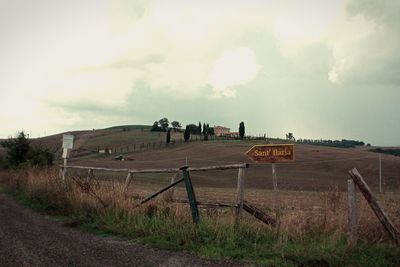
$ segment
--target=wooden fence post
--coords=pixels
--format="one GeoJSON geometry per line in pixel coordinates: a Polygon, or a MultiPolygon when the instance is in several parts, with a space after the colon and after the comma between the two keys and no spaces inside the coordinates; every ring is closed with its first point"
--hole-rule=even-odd
{"type": "Polygon", "coordinates": [[[191,209],[193,221],[195,224],[199,223],[199,212],[196,199],[195,194],[188,169],[188,166],[185,166],[180,168],[182,170],[187,193],[189,202],[191,209]]]}
{"type": "Polygon", "coordinates": [[[392,222],[380,206],[378,201],[356,168],[349,171],[350,176],[358,187],[364,196],[370,206],[381,223],[396,243],[398,245],[400,245],[400,234],[392,222]]]}
{"type": "Polygon", "coordinates": [[[131,182],[132,178],[132,173],[128,172],[128,175],[127,175],[124,187],[124,195],[125,199],[126,199],[128,188],[131,182]]]}
{"type": "Polygon", "coordinates": [[[87,183],[91,183],[90,182],[93,177],[93,169],[89,169],[88,172],[88,176],[86,180],[87,183]]]}
{"type": "Polygon", "coordinates": [[[237,229],[239,225],[240,220],[242,213],[243,208],[244,190],[244,185],[245,173],[244,168],[239,168],[238,171],[237,190],[236,208],[235,217],[235,229],[237,229]]]}
{"type": "Polygon", "coordinates": [[[65,179],[67,170],[66,165],[67,167],[67,158],[64,158],[63,162],[62,175],[62,181],[65,182],[65,179]]]}
{"type": "MultiPolygon", "coordinates": [[[[171,177],[170,185],[171,183],[172,185],[179,176],[179,173],[177,173],[175,174],[171,177]]],[[[173,187],[171,190],[171,198],[175,197],[174,196],[175,189],[173,187]]]]}
{"type": "Polygon", "coordinates": [[[358,236],[358,226],[357,215],[356,194],[355,185],[354,180],[350,179],[346,182],[348,182],[348,225],[349,231],[348,233],[349,237],[348,242],[350,246],[354,246],[357,242],[358,236]]]}
{"type": "Polygon", "coordinates": [[[272,166],[272,173],[273,187],[276,192],[278,190],[277,177],[276,171],[276,167],[275,163],[272,163],[271,168],[272,166]]]}

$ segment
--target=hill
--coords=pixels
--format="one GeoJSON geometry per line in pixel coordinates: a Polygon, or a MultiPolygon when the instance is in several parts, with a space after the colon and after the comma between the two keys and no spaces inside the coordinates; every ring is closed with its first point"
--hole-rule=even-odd
{"type": "MultiPolygon", "coordinates": [[[[187,157],[189,166],[195,167],[213,165],[222,165],[232,163],[250,163],[250,168],[246,170],[246,187],[258,189],[268,189],[272,188],[271,164],[253,164],[243,154],[255,144],[262,144],[266,141],[220,140],[182,143],[182,133],[174,133],[172,138],[177,144],[165,147],[165,133],[159,132],[151,132],[149,126],[137,126],[127,125],[111,127],[106,129],[70,132],[74,137],[74,148],[71,154],[70,164],[77,165],[119,168],[130,168],[135,169],[179,167],[185,165],[187,157]],[[118,161],[113,158],[121,153],[131,161],[118,161]],[[111,149],[111,155],[97,153],[105,149],[111,149]]],[[[346,189],[347,172],[354,167],[358,168],[373,189],[378,186],[379,169],[378,154],[368,151],[365,147],[351,148],[340,148],[316,146],[307,144],[295,144],[296,160],[292,163],[278,163],[277,168],[279,188],[292,190],[326,190],[338,186],[342,191],[346,189]]],[[[235,187],[236,183],[236,171],[225,171],[221,172],[209,172],[200,174],[192,173],[194,183],[201,186],[218,188],[235,187]]],[[[389,155],[382,155],[382,170],[385,190],[392,190],[400,188],[400,157],[389,155]]],[[[56,154],[56,159],[60,159],[61,153],[62,133],[32,140],[33,144],[45,147],[56,154]]],[[[146,183],[165,182],[165,176],[162,180],[144,175],[136,178],[146,183]]],[[[124,179],[125,174],[120,177],[124,179]]]]}

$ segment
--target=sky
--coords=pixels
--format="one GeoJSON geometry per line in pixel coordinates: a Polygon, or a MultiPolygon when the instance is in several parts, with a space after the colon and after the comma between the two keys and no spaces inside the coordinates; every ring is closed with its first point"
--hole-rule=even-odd
{"type": "Polygon", "coordinates": [[[0,0],[0,138],[12,136],[22,129],[34,137],[74,130],[95,129],[124,124],[151,124],[162,117],[179,121],[183,124],[203,122],[230,127],[232,131],[237,131],[240,122],[244,121],[247,134],[284,138],[289,131],[297,138],[328,139],[354,139],[381,146],[400,146],[400,0],[373,0],[237,1],[233,0],[203,1],[165,1],[44,0],[0,0]]]}

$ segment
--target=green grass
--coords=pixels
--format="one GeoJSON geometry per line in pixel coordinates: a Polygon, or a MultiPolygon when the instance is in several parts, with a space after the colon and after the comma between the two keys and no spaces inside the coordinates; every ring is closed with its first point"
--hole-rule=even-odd
{"type": "Polygon", "coordinates": [[[124,130],[122,129],[131,130],[143,130],[141,129],[148,130],[149,130],[153,127],[150,125],[122,125],[118,126],[114,126],[106,128],[104,129],[107,130],[113,130],[117,129],[124,130]]]}
{"type": "MultiPolygon", "coordinates": [[[[400,250],[391,243],[382,243],[374,244],[362,241],[350,250],[344,237],[338,237],[329,233],[321,233],[316,230],[314,234],[296,238],[283,233],[279,234],[274,230],[267,228],[254,228],[245,223],[235,231],[232,225],[222,223],[217,220],[203,216],[200,224],[195,225],[187,218],[177,219],[173,214],[171,207],[166,206],[160,207],[153,213],[145,210],[131,214],[120,210],[110,209],[103,211],[88,207],[77,210],[71,210],[49,204],[45,199],[38,197],[28,197],[20,192],[12,194],[23,204],[38,211],[53,215],[58,220],[80,222],[80,227],[85,230],[101,236],[113,236],[145,244],[150,244],[157,247],[178,250],[184,250],[203,257],[214,259],[227,258],[253,264],[267,266],[396,266],[400,266],[400,250]]],[[[3,188],[2,190],[11,193],[3,188]]]]}

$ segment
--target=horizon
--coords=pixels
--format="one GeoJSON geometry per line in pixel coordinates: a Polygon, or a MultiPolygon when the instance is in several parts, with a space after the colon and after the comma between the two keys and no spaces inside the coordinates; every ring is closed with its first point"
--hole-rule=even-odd
{"type": "Polygon", "coordinates": [[[242,120],[248,134],[282,138],[290,131],[298,139],[359,140],[374,146],[400,146],[398,135],[400,131],[400,55],[397,50],[400,45],[400,2],[395,0],[366,2],[359,0],[341,0],[333,1],[315,0],[305,3],[294,1],[221,1],[212,4],[189,1],[93,1],[58,1],[42,0],[33,2],[19,0],[11,2],[0,2],[0,33],[3,37],[0,46],[0,138],[8,138],[23,129],[33,138],[77,130],[100,129],[120,125],[149,125],[163,117],[181,122],[182,126],[191,123],[205,122],[211,125],[223,125],[235,132],[242,120]]]}

